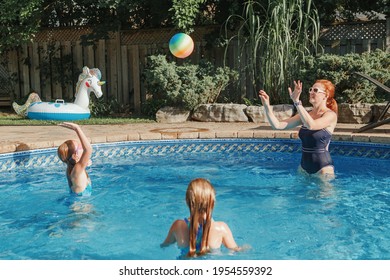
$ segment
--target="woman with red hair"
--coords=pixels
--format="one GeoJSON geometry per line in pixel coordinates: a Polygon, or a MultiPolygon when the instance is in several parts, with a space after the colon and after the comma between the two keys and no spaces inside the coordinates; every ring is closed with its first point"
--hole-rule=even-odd
{"type": "Polygon", "coordinates": [[[270,124],[273,129],[281,130],[290,129],[300,125],[299,136],[302,142],[302,149],[301,168],[310,174],[334,174],[334,166],[328,149],[331,138],[337,123],[337,114],[338,110],[337,103],[334,98],[335,90],[333,83],[327,80],[317,80],[309,90],[309,101],[313,106],[312,110],[308,112],[303,106],[299,98],[302,91],[302,81],[294,81],[294,91],[290,88],[288,89],[291,98],[297,110],[297,114],[287,119],[279,121],[274,115],[270,105],[269,97],[264,90],[260,90],[259,93],[266,115],[270,124]]]}

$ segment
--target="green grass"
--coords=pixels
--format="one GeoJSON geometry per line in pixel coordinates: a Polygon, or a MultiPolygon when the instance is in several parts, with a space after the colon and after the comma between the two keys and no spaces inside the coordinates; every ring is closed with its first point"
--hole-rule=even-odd
{"type": "MultiPolygon", "coordinates": [[[[143,123],[152,123],[156,121],[146,118],[140,118],[132,117],[134,118],[110,117],[100,117],[98,118],[92,118],[84,120],[72,121],[76,123],[82,125],[105,125],[120,124],[143,123]]],[[[15,114],[0,114],[0,126],[21,126],[56,125],[63,121],[36,120],[33,120],[21,117],[15,114]]]]}

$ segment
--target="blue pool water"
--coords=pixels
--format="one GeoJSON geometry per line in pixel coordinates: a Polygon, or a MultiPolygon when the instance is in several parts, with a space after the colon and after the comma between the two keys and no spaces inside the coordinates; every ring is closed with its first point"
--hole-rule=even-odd
{"type": "Polygon", "coordinates": [[[332,143],[331,152],[336,168],[336,179],[326,184],[315,178],[305,176],[297,172],[300,156],[300,142],[293,140],[234,140],[137,142],[94,146],[93,165],[88,169],[93,185],[93,193],[91,197],[74,200],[69,196],[64,172],[65,166],[57,160],[55,149],[0,156],[0,259],[175,259],[179,257],[179,251],[175,245],[162,249],[158,246],[164,239],[172,222],[176,219],[189,216],[184,197],[187,185],[195,177],[205,177],[211,181],[217,191],[217,200],[213,216],[215,220],[223,220],[229,225],[238,244],[251,247],[244,252],[232,253],[223,248],[204,257],[208,259],[313,259],[317,260],[334,259],[390,259],[390,146],[349,143],[332,143]]]}

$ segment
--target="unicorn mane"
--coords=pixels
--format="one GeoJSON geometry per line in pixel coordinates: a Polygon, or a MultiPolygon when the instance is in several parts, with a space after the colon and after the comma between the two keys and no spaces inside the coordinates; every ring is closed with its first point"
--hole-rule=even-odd
{"type": "Polygon", "coordinates": [[[88,70],[87,66],[86,68],[85,66],[83,69],[83,72],[79,75],[78,80],[76,84],[76,95],[77,93],[78,92],[82,81],[88,77],[89,77],[92,75],[96,76],[100,81],[101,79],[101,71],[97,68],[93,68],[88,70]]]}

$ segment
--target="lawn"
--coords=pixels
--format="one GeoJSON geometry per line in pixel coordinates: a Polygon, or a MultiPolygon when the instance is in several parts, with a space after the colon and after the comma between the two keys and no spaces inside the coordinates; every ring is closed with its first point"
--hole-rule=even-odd
{"type": "MultiPolygon", "coordinates": [[[[11,126],[42,125],[56,125],[62,121],[40,120],[33,120],[21,117],[14,113],[7,110],[0,110],[0,126],[11,126]]],[[[90,119],[75,121],[73,122],[83,125],[105,125],[118,124],[141,123],[151,123],[155,122],[155,120],[139,117],[95,117],[90,119]]]]}

